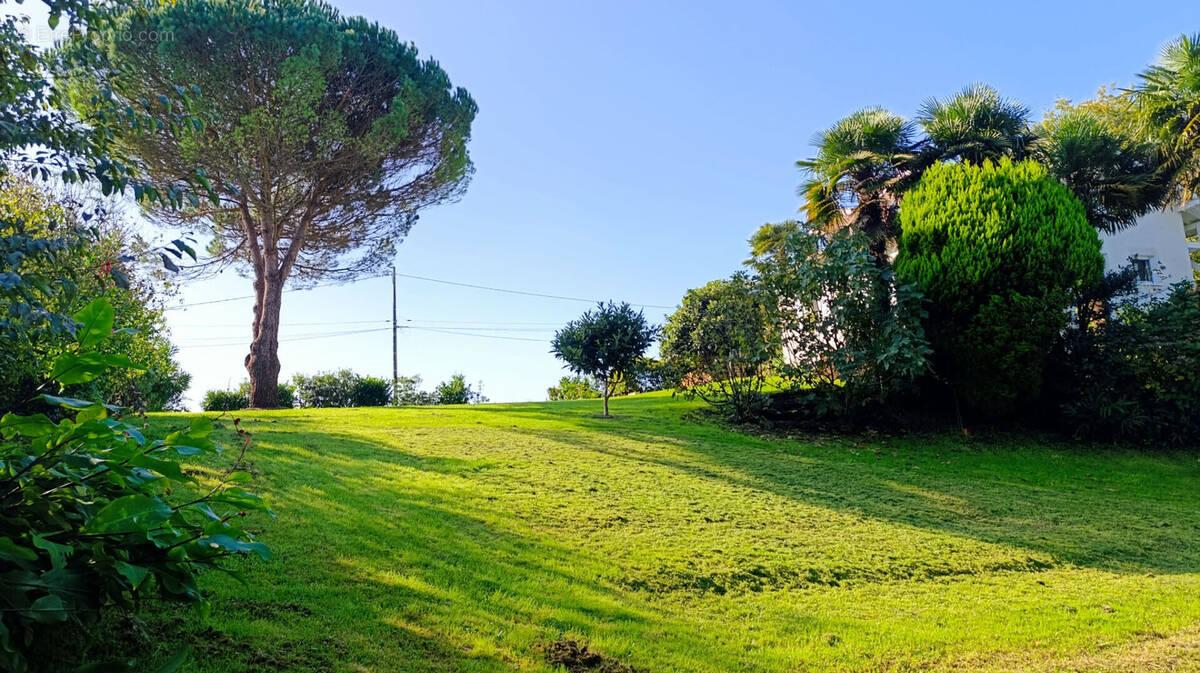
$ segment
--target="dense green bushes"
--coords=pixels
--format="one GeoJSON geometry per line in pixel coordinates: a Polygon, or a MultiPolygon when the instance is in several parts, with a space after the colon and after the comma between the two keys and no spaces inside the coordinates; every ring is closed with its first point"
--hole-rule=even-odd
{"type": "Polygon", "coordinates": [[[713,281],[686,294],[680,306],[664,325],[661,350],[665,361],[689,373],[688,383],[681,388],[687,395],[695,395],[724,411],[734,421],[744,421],[760,415],[770,402],[764,390],[771,363],[780,359],[775,298],[746,274],[738,273],[727,279],[713,281]]]}
{"type": "MultiPolygon", "coordinates": [[[[116,308],[117,332],[101,346],[106,353],[126,355],[140,364],[140,371],[113,369],[86,383],[69,386],[65,394],[145,410],[179,409],[190,379],[174,359],[174,346],[170,343],[152,268],[141,260],[146,254],[145,245],[104,206],[84,209],[75,196],[57,195],[35,184],[11,176],[0,181],[0,237],[12,241],[28,239],[28,244],[44,246],[55,241],[55,253],[28,258],[19,250],[6,251],[0,273],[9,271],[9,258],[21,260],[12,268],[27,276],[44,278],[45,284],[31,284],[29,291],[43,308],[53,314],[70,315],[97,297],[103,297],[116,308]],[[75,232],[64,238],[63,232],[75,232]]],[[[63,345],[52,332],[34,330],[20,339],[0,340],[0,408],[19,409],[28,405],[43,381],[45,364],[62,352],[63,345]]]]}
{"type": "Polygon", "coordinates": [[[848,417],[864,407],[886,401],[926,373],[929,348],[922,324],[922,295],[910,284],[898,282],[891,270],[881,267],[871,251],[866,237],[845,230],[829,235],[804,227],[795,227],[779,240],[777,246],[751,260],[777,309],[776,322],[781,330],[784,361],[781,373],[805,403],[805,412],[818,416],[848,417]]]}
{"type": "MultiPolygon", "coordinates": [[[[201,408],[205,411],[234,411],[244,409],[249,406],[249,381],[243,381],[236,390],[208,390],[201,402],[201,408]]],[[[288,383],[278,383],[278,397],[280,408],[293,408],[295,404],[296,387],[288,383]]]]}
{"type": "MultiPolygon", "coordinates": [[[[270,551],[237,522],[249,511],[267,510],[261,499],[241,487],[252,475],[235,469],[203,485],[182,470],[177,458],[218,450],[209,437],[213,424],[203,417],[161,439],[144,437],[142,428],[121,419],[122,408],[66,396],[42,394],[38,400],[49,413],[5,414],[0,418],[0,594],[6,607],[0,614],[0,667],[12,671],[27,670],[27,656],[45,646],[42,639],[50,626],[94,620],[104,611],[116,607],[131,609],[149,597],[207,607],[207,599],[197,584],[198,572],[213,567],[237,575],[222,563],[227,557],[254,553],[266,560],[270,551]],[[190,484],[200,487],[200,495],[178,486],[190,484]]],[[[48,365],[49,381],[59,388],[90,383],[116,368],[137,369],[127,356],[105,352],[105,342],[114,337],[114,309],[106,300],[96,299],[62,326],[75,332],[70,341],[60,336],[61,352],[48,365]]],[[[11,311],[15,293],[4,287],[4,306],[11,311]]],[[[9,321],[10,329],[30,326],[9,321]]]]}
{"type": "Polygon", "coordinates": [[[483,403],[487,401],[480,392],[474,389],[467,383],[464,374],[456,373],[448,380],[437,385],[433,394],[434,403],[442,405],[483,403]]]}
{"type": "Polygon", "coordinates": [[[1188,283],[1177,286],[1167,299],[1139,303],[1131,292],[1132,284],[1109,277],[1107,291],[1088,296],[1079,317],[1064,336],[1054,354],[1048,374],[1048,401],[1056,411],[1053,425],[1079,438],[1156,445],[1184,445],[1200,441],[1200,414],[1195,409],[1200,396],[1200,292],[1188,283]]]}
{"type": "Polygon", "coordinates": [[[665,361],[683,373],[676,378],[681,393],[698,396],[724,411],[732,420],[743,421],[769,414],[824,422],[849,420],[909,389],[927,372],[930,349],[924,333],[922,295],[910,284],[902,283],[873,256],[867,237],[844,230],[830,234],[793,222],[763,226],[751,240],[752,258],[747,262],[756,273],[752,276],[742,273],[689,292],[665,326],[662,350],[665,361]]]}
{"type": "MultiPolygon", "coordinates": [[[[391,382],[381,378],[361,375],[347,369],[330,372],[323,372],[312,375],[295,374],[291,383],[278,383],[278,396],[280,408],[324,408],[424,405],[481,403],[487,400],[469,385],[462,374],[457,374],[437,386],[433,392],[420,391],[421,376],[400,377],[395,393],[391,382]]],[[[200,404],[205,411],[233,411],[249,407],[249,382],[243,381],[236,390],[208,390],[200,404]]]]}
{"type": "Polygon", "coordinates": [[[563,376],[557,385],[546,390],[549,401],[566,400],[591,399],[599,398],[600,394],[592,380],[585,376],[578,375],[574,376],[563,376]]]}
{"type": "MultiPolygon", "coordinates": [[[[391,383],[379,378],[359,375],[347,369],[334,372],[324,372],[309,376],[298,374],[294,376],[292,382],[294,389],[296,406],[308,408],[343,407],[385,406],[391,403],[391,383]]],[[[281,406],[284,392],[281,388],[281,406]]]]}
{"type": "MultiPolygon", "coordinates": [[[[240,487],[252,477],[244,471],[233,471],[204,486],[200,498],[181,490],[175,494],[172,486],[197,482],[178,465],[178,457],[217,450],[209,436],[213,424],[203,417],[162,439],[146,439],[141,428],[119,419],[117,408],[72,398],[42,395],[42,402],[64,409],[66,418],[54,423],[46,414],[20,415],[7,413],[0,420],[0,591],[6,609],[0,613],[0,662],[6,670],[23,670],[26,653],[37,633],[36,627],[94,618],[96,611],[117,606],[131,608],[149,596],[177,602],[207,604],[196,582],[200,569],[219,568],[227,556],[252,553],[266,559],[270,552],[236,521],[250,510],[266,510],[261,500],[240,487]]],[[[130,367],[128,359],[94,350],[112,335],[113,309],[105,300],[97,300],[73,317],[77,325],[73,347],[66,349],[51,366],[52,379],[63,385],[89,380],[113,367],[130,367]]]]}
{"type": "Polygon", "coordinates": [[[354,406],[385,406],[391,403],[391,384],[383,379],[375,377],[366,376],[357,378],[354,382],[350,396],[354,406]]]}
{"type": "Polygon", "coordinates": [[[247,396],[238,391],[222,390],[209,390],[205,394],[201,402],[201,408],[205,411],[234,411],[245,409],[248,405],[247,396]]]}
{"type": "Polygon", "coordinates": [[[361,377],[348,369],[344,369],[333,372],[324,372],[309,376],[298,374],[293,377],[298,405],[308,408],[371,406],[362,404],[355,396],[356,390],[361,377]]]}
{"type": "Polygon", "coordinates": [[[1067,323],[1072,293],[1099,281],[1104,262],[1097,233],[1088,223],[1082,206],[1066,187],[1048,176],[1044,167],[1032,162],[1013,163],[1005,159],[996,164],[941,164],[930,167],[916,187],[907,193],[899,216],[902,229],[896,271],[905,279],[915,283],[929,299],[928,327],[938,373],[949,379],[976,413],[1002,417],[1039,398],[1046,356],[1067,323]]]}

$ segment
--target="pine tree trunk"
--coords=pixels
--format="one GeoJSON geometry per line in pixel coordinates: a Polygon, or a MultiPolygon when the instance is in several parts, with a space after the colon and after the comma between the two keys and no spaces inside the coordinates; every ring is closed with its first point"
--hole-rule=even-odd
{"type": "Polygon", "coordinates": [[[283,285],[282,278],[268,274],[266,278],[258,278],[255,283],[257,298],[255,309],[254,334],[249,353],[244,361],[250,380],[249,406],[253,408],[268,409],[278,407],[278,379],[280,368],[278,353],[279,320],[283,285]]]}

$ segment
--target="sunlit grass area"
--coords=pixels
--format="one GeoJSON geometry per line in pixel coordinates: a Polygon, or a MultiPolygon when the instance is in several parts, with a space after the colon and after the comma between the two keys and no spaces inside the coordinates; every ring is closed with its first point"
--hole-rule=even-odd
{"type": "MultiPolygon", "coordinates": [[[[956,437],[771,439],[746,436],[686,416],[695,406],[660,394],[613,400],[614,420],[596,418],[598,401],[401,409],[309,410],[243,413],[241,425],[255,437],[246,459],[279,518],[255,522],[279,557],[268,563],[244,563],[248,588],[222,575],[205,577],[214,594],[212,619],[196,625],[169,607],[152,610],[145,628],[160,657],[187,643],[195,652],[188,671],[550,671],[546,648],[567,638],[605,656],[594,671],[686,671],[1149,670],[1200,671],[1200,464],[1194,455],[1155,455],[1014,439],[983,441],[956,437]]],[[[185,423],[185,415],[159,415],[151,423],[164,429],[185,423]]],[[[229,447],[238,443],[226,416],[221,437],[229,447]]]]}

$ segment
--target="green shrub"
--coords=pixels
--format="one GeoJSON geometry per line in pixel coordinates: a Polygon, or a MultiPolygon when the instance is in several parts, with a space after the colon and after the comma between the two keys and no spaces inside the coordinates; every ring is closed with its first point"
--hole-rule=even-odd
{"type": "Polygon", "coordinates": [[[439,405],[484,403],[488,400],[479,392],[474,389],[467,383],[464,374],[456,373],[448,380],[437,385],[433,394],[434,403],[439,405]]]}
{"type": "Polygon", "coordinates": [[[961,391],[970,408],[982,415],[1003,416],[1036,399],[1041,392],[1046,355],[1067,323],[1072,293],[1099,281],[1103,267],[1099,238],[1086,219],[1082,204],[1038,163],[1003,160],[997,164],[941,164],[930,167],[916,187],[907,193],[900,212],[901,234],[895,268],[903,278],[916,284],[929,300],[928,330],[935,354],[935,369],[961,391]]]}
{"type": "Polygon", "coordinates": [[[643,357],[638,360],[627,374],[620,379],[614,391],[615,395],[633,394],[672,389],[678,387],[682,378],[682,371],[676,366],[663,360],[647,357],[643,357]]]}
{"type": "MultiPolygon", "coordinates": [[[[179,409],[190,379],[175,360],[154,278],[154,270],[143,260],[148,250],[120,219],[101,207],[86,212],[86,224],[77,207],[36,184],[11,176],[0,179],[0,240],[55,247],[54,253],[31,257],[0,242],[0,275],[10,271],[44,280],[44,284],[30,283],[27,300],[32,298],[51,314],[70,315],[97,297],[103,297],[115,307],[118,331],[102,345],[106,353],[124,354],[140,364],[139,371],[113,369],[84,384],[70,385],[64,394],[145,410],[179,409]],[[64,231],[78,232],[64,238],[64,231]]],[[[33,330],[21,338],[0,341],[0,408],[19,410],[32,399],[45,377],[44,365],[62,352],[63,344],[51,331],[33,330]]],[[[6,319],[6,311],[0,306],[0,323],[6,319]]]]}
{"type": "Polygon", "coordinates": [[[408,406],[431,405],[436,403],[433,393],[420,389],[422,378],[418,375],[411,376],[399,376],[392,392],[392,403],[398,406],[408,406]]]}
{"type": "MultiPolygon", "coordinates": [[[[278,391],[278,402],[279,408],[286,408],[288,409],[296,407],[296,387],[290,383],[284,382],[280,382],[277,387],[278,391]]],[[[245,392],[249,400],[249,381],[245,382],[245,392]]]]}
{"type": "Polygon", "coordinates": [[[1078,438],[1173,446],[1200,444],[1200,414],[1195,411],[1200,389],[1200,293],[1190,282],[1177,286],[1167,299],[1138,304],[1131,291],[1115,298],[1103,297],[1087,303],[1100,309],[1090,314],[1083,313],[1067,332],[1051,361],[1048,385],[1052,406],[1057,412],[1052,420],[1060,429],[1078,438]]]}
{"type": "Polygon", "coordinates": [[[907,389],[926,372],[929,347],[922,325],[922,295],[912,284],[902,283],[871,254],[867,238],[844,229],[831,235],[800,226],[776,229],[770,245],[757,245],[752,262],[776,312],[784,362],[779,372],[807,415],[851,420],[864,409],[882,404],[907,389]]]}
{"type": "Polygon", "coordinates": [[[745,274],[739,273],[728,279],[714,281],[686,293],[679,307],[669,318],[663,328],[662,352],[665,361],[688,374],[681,382],[681,391],[690,396],[697,396],[720,409],[735,421],[744,421],[760,415],[770,403],[764,389],[771,362],[778,359],[781,353],[776,328],[775,299],[745,274]]]}
{"type": "Polygon", "coordinates": [[[200,407],[205,411],[233,411],[245,409],[248,405],[247,395],[243,391],[217,390],[209,390],[205,394],[200,407]]]}
{"type": "MultiPolygon", "coordinates": [[[[236,390],[210,390],[206,392],[200,407],[205,411],[234,411],[249,408],[249,391],[250,385],[248,381],[242,381],[236,390]]],[[[278,385],[278,394],[279,408],[295,408],[296,386],[281,381],[278,385]]]]}
{"type": "MultiPolygon", "coordinates": [[[[278,394],[278,408],[289,409],[295,407],[296,387],[290,383],[280,382],[277,386],[278,394]]],[[[250,381],[244,380],[239,385],[236,394],[241,396],[245,401],[242,407],[236,408],[244,408],[249,406],[250,392],[250,381]]]]}
{"type": "MultiPolygon", "coordinates": [[[[204,483],[199,496],[177,486],[195,483],[195,478],[183,472],[177,457],[217,451],[209,436],[213,426],[207,418],[195,418],[188,427],[161,438],[145,438],[141,428],[119,419],[119,409],[96,402],[42,394],[41,400],[56,408],[57,423],[43,413],[29,415],[5,414],[0,419],[0,594],[6,607],[0,614],[0,669],[16,671],[26,670],[26,656],[41,645],[36,637],[45,627],[95,618],[99,612],[114,607],[133,608],[148,597],[208,607],[196,580],[201,569],[222,568],[223,558],[253,553],[265,559],[270,552],[236,521],[250,511],[266,509],[261,500],[241,487],[252,476],[243,471],[230,471],[213,484],[204,483]]],[[[128,358],[95,350],[111,337],[114,315],[111,304],[99,299],[74,316],[77,326],[73,344],[52,362],[52,380],[63,386],[88,383],[114,367],[131,368],[128,358]]]]}
{"type": "Polygon", "coordinates": [[[352,405],[358,407],[387,406],[391,401],[391,384],[383,379],[375,377],[366,376],[357,378],[351,391],[352,405]]]}
{"type": "Polygon", "coordinates": [[[300,407],[307,408],[332,408],[353,406],[353,391],[355,382],[358,377],[350,370],[345,369],[335,372],[322,372],[309,376],[298,374],[293,377],[297,400],[300,407]]]}
{"type": "Polygon", "coordinates": [[[592,399],[599,398],[600,394],[592,380],[585,376],[578,375],[574,376],[562,376],[557,386],[547,389],[547,396],[550,401],[565,400],[592,399]]]}
{"type": "Polygon", "coordinates": [[[309,408],[375,406],[386,406],[392,401],[391,383],[380,378],[361,376],[347,369],[334,372],[324,372],[309,376],[297,374],[293,378],[293,386],[288,390],[280,389],[280,404],[283,405],[294,397],[299,406],[309,408]]]}

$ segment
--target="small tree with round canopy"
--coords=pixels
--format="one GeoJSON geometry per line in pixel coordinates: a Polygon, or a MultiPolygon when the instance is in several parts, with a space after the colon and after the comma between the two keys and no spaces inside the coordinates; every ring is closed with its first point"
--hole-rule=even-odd
{"type": "Polygon", "coordinates": [[[634,374],[637,366],[658,333],[658,328],[648,323],[641,311],[636,311],[627,303],[617,304],[611,301],[586,312],[557,332],[552,342],[552,352],[567,363],[566,365],[573,373],[591,376],[600,382],[605,418],[609,418],[609,400],[618,383],[634,374]]]}

